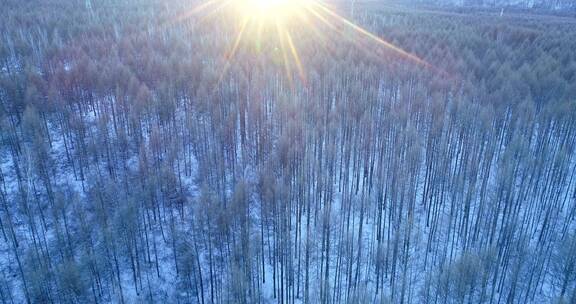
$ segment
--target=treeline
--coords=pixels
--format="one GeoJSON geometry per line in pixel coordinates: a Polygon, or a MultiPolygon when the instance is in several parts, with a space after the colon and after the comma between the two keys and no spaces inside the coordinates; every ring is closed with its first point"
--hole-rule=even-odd
{"type": "Polygon", "coordinates": [[[291,27],[292,39],[302,61],[303,73],[299,72],[295,60],[283,54],[282,42],[274,30],[265,29],[258,40],[248,34],[233,57],[230,51],[238,30],[235,16],[208,18],[186,13],[198,3],[147,1],[53,1],[7,2],[1,14],[0,157],[0,302],[5,303],[268,303],[573,303],[576,299],[576,49],[576,24],[568,19],[515,16],[495,20],[492,16],[356,7],[356,22],[429,63],[418,63],[353,32],[341,24],[318,21],[291,27]]]}
{"type": "Polygon", "coordinates": [[[406,1],[409,3],[418,5],[439,6],[443,6],[465,8],[496,8],[500,9],[502,8],[515,10],[518,9],[525,9],[533,12],[544,11],[563,14],[566,13],[573,13],[576,9],[576,3],[572,0],[416,0],[406,1]]]}

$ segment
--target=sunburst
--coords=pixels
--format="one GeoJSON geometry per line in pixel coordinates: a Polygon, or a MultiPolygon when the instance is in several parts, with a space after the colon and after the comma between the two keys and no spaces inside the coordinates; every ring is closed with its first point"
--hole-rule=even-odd
{"type": "Polygon", "coordinates": [[[428,63],[414,54],[407,51],[365,29],[337,13],[324,2],[319,0],[208,0],[181,15],[178,20],[195,16],[199,16],[203,19],[214,15],[218,12],[225,10],[240,18],[237,34],[225,56],[226,61],[220,74],[219,81],[226,75],[241,44],[248,37],[255,37],[258,42],[264,30],[275,31],[275,36],[279,44],[285,71],[289,81],[292,85],[292,74],[294,70],[302,81],[306,83],[306,74],[302,62],[300,53],[294,41],[292,29],[304,27],[319,38],[326,38],[329,34],[316,28],[317,22],[325,25],[328,30],[342,37],[345,30],[353,33],[352,38],[347,37],[353,43],[365,51],[384,49],[421,66],[433,67],[428,63]],[[366,41],[371,43],[366,47],[366,41]]]}

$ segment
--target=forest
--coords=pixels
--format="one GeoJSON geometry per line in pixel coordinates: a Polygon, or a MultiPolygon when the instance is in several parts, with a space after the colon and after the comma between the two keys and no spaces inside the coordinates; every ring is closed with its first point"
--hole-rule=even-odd
{"type": "Polygon", "coordinates": [[[222,5],[194,0],[2,0],[0,18],[0,303],[323,303],[576,303],[576,17],[544,11],[408,6],[381,1],[327,2],[301,16],[303,21],[281,20],[282,27],[255,25],[222,5]]]}

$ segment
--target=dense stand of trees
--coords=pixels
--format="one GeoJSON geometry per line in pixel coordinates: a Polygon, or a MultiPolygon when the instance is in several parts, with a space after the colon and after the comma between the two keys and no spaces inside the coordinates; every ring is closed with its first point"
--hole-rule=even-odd
{"type": "Polygon", "coordinates": [[[185,16],[193,3],[182,1],[52,1],[4,1],[0,21],[0,303],[103,303],[107,302],[236,303],[570,303],[576,302],[576,23],[570,19],[521,15],[507,17],[382,9],[356,4],[354,16],[359,24],[432,64],[419,64],[354,33],[337,23],[294,26],[292,34],[305,72],[300,76],[294,60],[282,55],[281,41],[274,31],[264,29],[259,43],[247,37],[234,57],[226,55],[237,32],[236,18],[204,18],[185,16]]]}
{"type": "Polygon", "coordinates": [[[437,6],[438,5],[442,5],[450,7],[456,7],[463,8],[461,7],[482,8],[518,9],[539,10],[546,10],[549,12],[554,12],[564,14],[564,13],[573,14],[576,9],[576,2],[572,0],[416,0],[414,1],[408,0],[407,3],[419,5],[420,4],[437,6]]]}

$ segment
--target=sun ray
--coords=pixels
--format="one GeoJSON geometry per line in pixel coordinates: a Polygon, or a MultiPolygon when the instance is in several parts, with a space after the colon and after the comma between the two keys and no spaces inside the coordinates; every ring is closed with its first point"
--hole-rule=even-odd
{"type": "Polygon", "coordinates": [[[218,79],[218,84],[222,81],[225,76],[225,75],[230,67],[232,60],[233,60],[238,49],[247,26],[249,22],[250,17],[246,17],[242,20],[240,28],[232,48],[231,49],[226,55],[225,53],[225,58],[226,62],[222,71],[218,79]]]}
{"type": "Polygon", "coordinates": [[[298,73],[302,82],[306,83],[306,79],[303,67],[302,66],[300,58],[296,48],[294,45],[292,38],[289,32],[285,30],[284,31],[287,41],[289,47],[295,62],[298,73]]]}
{"type": "Polygon", "coordinates": [[[188,12],[191,14],[194,14],[199,13],[208,8],[214,4],[215,4],[218,2],[222,2],[222,0],[209,0],[204,3],[197,6],[188,12]]]}
{"type": "Polygon", "coordinates": [[[223,1],[219,1],[222,2],[221,4],[211,11],[210,11],[205,15],[200,18],[199,22],[202,22],[209,19],[209,18],[213,16],[220,11],[234,3],[234,0],[227,0],[223,1]]]}
{"type": "Polygon", "coordinates": [[[261,52],[261,46],[262,38],[264,27],[262,20],[257,20],[256,33],[256,48],[258,52],[261,52]]]}
{"type": "Polygon", "coordinates": [[[202,13],[207,13],[201,16],[199,20],[201,22],[206,20],[212,16],[228,6],[232,3],[238,0],[209,0],[188,10],[181,14],[176,16],[172,19],[165,22],[168,24],[175,24],[184,20],[190,18],[194,16],[198,16],[202,13]]]}
{"type": "Polygon", "coordinates": [[[321,45],[325,51],[328,47],[337,45],[340,41],[346,40],[354,44],[358,43],[352,39],[341,34],[342,29],[338,27],[321,13],[313,7],[309,6],[306,9],[308,13],[312,14],[315,18],[316,21],[318,21],[328,27],[329,30],[338,34],[336,39],[332,33],[328,35],[326,33],[312,27],[313,30],[316,34],[319,40],[326,43],[321,45]],[[326,41],[330,41],[327,44],[326,41]]]}
{"type": "Polygon", "coordinates": [[[177,15],[173,18],[168,21],[167,23],[177,23],[182,21],[182,20],[190,18],[192,16],[201,12],[218,3],[218,2],[222,2],[222,0],[209,0],[194,7],[188,10],[181,14],[177,15]]]}
{"type": "Polygon", "coordinates": [[[286,48],[284,38],[282,34],[282,29],[279,21],[277,19],[275,23],[276,25],[277,35],[280,42],[281,47],[280,47],[282,54],[285,68],[289,85],[291,89],[295,86],[293,86],[292,78],[292,74],[290,65],[286,51],[286,48]]]}
{"type": "Polygon", "coordinates": [[[334,12],[325,6],[318,2],[311,2],[333,18],[338,21],[352,29],[358,33],[363,35],[383,46],[390,49],[404,57],[425,66],[431,66],[430,64],[417,56],[408,52],[397,46],[381,38],[366,30],[334,12]]]}
{"type": "Polygon", "coordinates": [[[312,7],[308,6],[306,6],[306,10],[312,14],[319,20],[327,26],[332,30],[337,30],[337,29],[334,24],[333,24],[327,19],[323,16],[316,10],[312,7]]]}

